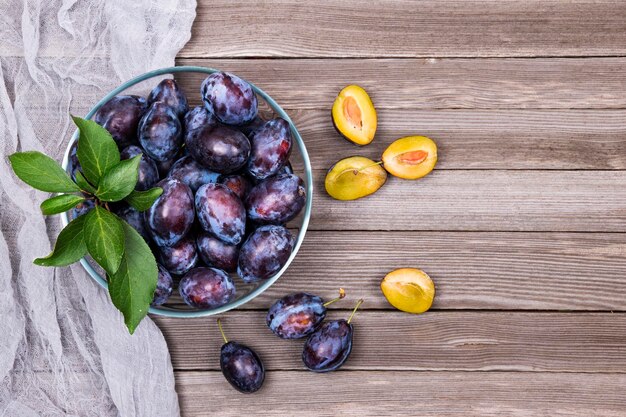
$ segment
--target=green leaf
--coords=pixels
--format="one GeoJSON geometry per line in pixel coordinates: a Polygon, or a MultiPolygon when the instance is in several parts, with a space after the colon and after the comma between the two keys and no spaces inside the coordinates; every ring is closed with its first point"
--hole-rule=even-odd
{"type": "Polygon", "coordinates": [[[80,134],[78,142],[77,156],[80,163],[83,174],[92,184],[98,185],[103,175],[112,167],[120,161],[120,154],[117,145],[108,131],[93,121],[71,116],[79,129],[80,134]]]}
{"type": "Polygon", "coordinates": [[[80,191],[79,187],[73,182],[69,176],[56,161],[40,152],[34,151],[28,151],[26,152],[19,152],[9,156],[9,160],[16,175],[23,181],[34,188],[42,191],[51,192],[75,192],[80,191]]]}
{"type": "Polygon", "coordinates": [[[85,191],[91,194],[95,194],[96,190],[96,188],[90,184],[80,171],[76,171],[75,174],[76,181],[77,185],[81,188],[81,190],[85,191]]]}
{"type": "Polygon", "coordinates": [[[101,200],[111,202],[121,200],[132,192],[138,180],[138,169],[141,158],[141,154],[130,159],[121,161],[109,169],[101,179],[95,195],[101,200]]]}
{"type": "Polygon", "coordinates": [[[115,273],[120,265],[124,251],[124,233],[122,222],[119,218],[102,207],[97,206],[92,210],[82,217],[86,217],[84,229],[84,238],[89,253],[98,264],[110,274],[115,273]]]}
{"type": "Polygon", "coordinates": [[[84,239],[84,228],[86,216],[80,216],[69,223],[60,233],[55,244],[54,249],[49,255],[43,258],[38,258],[34,260],[35,264],[41,266],[67,266],[79,260],[87,254],[87,248],[84,239]]]}
{"type": "Polygon", "coordinates": [[[85,200],[83,197],[71,194],[64,194],[54,197],[50,198],[41,203],[40,207],[43,214],[46,215],[51,215],[61,213],[66,211],[74,207],[85,200]]]}
{"type": "Polygon", "coordinates": [[[126,197],[125,201],[129,203],[132,207],[139,211],[144,211],[149,209],[154,203],[157,198],[163,193],[163,189],[159,187],[157,187],[144,191],[133,191],[130,195],[126,197]]]}
{"type": "Polygon", "coordinates": [[[158,271],[156,261],[148,245],[133,227],[122,221],[125,239],[125,249],[121,264],[116,273],[109,275],[109,292],[113,303],[122,313],[129,332],[133,334],[137,326],[146,315],[153,298],[158,278],[158,271]]]}

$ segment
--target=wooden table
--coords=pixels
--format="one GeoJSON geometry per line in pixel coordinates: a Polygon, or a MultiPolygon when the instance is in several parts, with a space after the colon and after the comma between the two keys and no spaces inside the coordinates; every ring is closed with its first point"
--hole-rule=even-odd
{"type": "Polygon", "coordinates": [[[237,393],[222,379],[218,360],[221,343],[213,318],[190,320],[155,318],[169,341],[183,416],[494,416],[626,416],[626,81],[626,1],[504,1],[279,1],[201,0],[191,40],[180,54],[177,64],[211,66],[234,72],[261,86],[288,111],[305,139],[316,175],[312,222],[302,248],[292,267],[267,293],[223,318],[230,337],[253,346],[263,358],[269,372],[262,392],[248,396],[237,393]],[[357,330],[352,357],[339,372],[320,375],[305,371],[300,359],[302,342],[277,340],[264,326],[265,311],[275,298],[302,289],[330,299],[341,285],[352,299],[334,307],[329,317],[345,317],[354,300],[363,297],[367,300],[354,322],[357,330]],[[340,157],[358,154],[377,159],[392,140],[412,133],[430,136],[439,144],[440,161],[432,175],[415,182],[393,178],[374,196],[352,202],[334,201],[323,192],[324,171],[340,157]],[[368,90],[378,111],[379,129],[373,144],[360,149],[339,138],[331,125],[330,108],[339,89],[354,82],[368,90]],[[438,291],[433,309],[422,315],[409,315],[391,309],[379,291],[379,281],[389,270],[405,266],[421,267],[433,277],[438,291]]]}

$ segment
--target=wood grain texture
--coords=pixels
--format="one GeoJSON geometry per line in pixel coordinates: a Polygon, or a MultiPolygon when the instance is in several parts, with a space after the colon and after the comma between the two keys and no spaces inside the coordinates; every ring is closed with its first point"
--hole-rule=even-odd
{"type": "MultiPolygon", "coordinates": [[[[255,59],[178,59],[176,64],[212,67],[232,72],[254,83],[268,93],[285,109],[322,109],[329,112],[337,93],[346,85],[359,84],[368,91],[377,109],[399,108],[406,109],[450,109],[454,108],[477,109],[583,109],[626,108],[626,57],[607,58],[467,59],[255,59]]],[[[186,75],[180,78],[192,99],[197,95],[203,75],[186,75]]]]}
{"type": "Polygon", "coordinates": [[[539,231],[626,232],[626,171],[437,171],[417,181],[403,180],[390,176],[385,185],[375,193],[363,199],[345,202],[334,200],[324,191],[325,171],[315,170],[314,175],[314,199],[310,230],[335,230],[492,231],[539,231]]]}
{"type": "Polygon", "coordinates": [[[183,416],[191,417],[218,414],[225,417],[254,416],[313,416],[324,417],[347,416],[370,416],[479,417],[508,416],[531,417],[558,416],[579,417],[622,417],[626,404],[626,396],[621,388],[626,382],[626,376],[617,374],[547,374],[504,372],[338,372],[327,374],[315,374],[308,372],[279,372],[269,372],[262,391],[249,395],[242,395],[234,391],[219,372],[183,372],[177,374],[176,382],[183,416]]]}
{"type": "Polygon", "coordinates": [[[355,155],[365,156],[378,161],[386,147],[395,140],[403,136],[424,135],[432,138],[437,142],[439,159],[437,169],[512,169],[541,170],[549,169],[566,170],[601,170],[626,169],[626,110],[597,111],[593,110],[448,110],[442,111],[385,109],[378,112],[379,124],[375,140],[367,146],[359,147],[344,139],[334,130],[328,110],[294,110],[288,111],[305,142],[314,168],[326,168],[339,159],[355,155]]]}
{"type": "Polygon", "coordinates": [[[310,231],[293,263],[282,277],[263,294],[245,305],[241,309],[266,309],[275,300],[289,293],[307,291],[329,299],[334,297],[339,287],[343,287],[351,299],[366,298],[364,309],[392,309],[382,295],[379,286],[381,280],[390,270],[408,266],[421,268],[431,276],[435,283],[437,294],[432,309],[535,310],[595,310],[626,311],[626,234],[556,233],[362,232],[310,231]]]}
{"type": "MultiPolygon", "coordinates": [[[[422,315],[412,315],[396,311],[360,311],[353,321],[355,331],[353,353],[342,369],[355,370],[462,370],[467,371],[490,370],[592,372],[626,372],[626,347],[623,342],[626,329],[626,313],[559,313],[495,312],[428,312],[422,315]]],[[[219,350],[223,342],[213,318],[186,320],[159,318],[155,321],[163,331],[168,341],[174,367],[179,370],[219,370],[219,350]]],[[[224,329],[230,339],[249,345],[262,357],[266,368],[270,370],[304,370],[301,360],[302,341],[287,341],[276,338],[265,326],[265,311],[233,311],[223,318],[224,329]]],[[[328,316],[332,319],[346,318],[350,311],[332,309],[328,316]]],[[[342,303],[351,304],[355,299],[351,297],[342,303]]]]}
{"type": "Polygon", "coordinates": [[[191,39],[179,56],[204,57],[289,56],[310,57],[324,56],[341,57],[389,56],[400,57],[439,56],[542,56],[617,55],[626,52],[626,6],[620,1],[581,1],[565,2],[557,0],[503,1],[437,1],[350,0],[339,2],[266,1],[223,0],[199,2],[191,39]]]}

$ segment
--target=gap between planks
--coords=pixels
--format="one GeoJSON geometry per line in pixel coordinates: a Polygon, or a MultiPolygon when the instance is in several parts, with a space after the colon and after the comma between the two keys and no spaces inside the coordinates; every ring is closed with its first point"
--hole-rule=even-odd
{"type": "MultiPolygon", "coordinates": [[[[626,315],[606,313],[547,313],[495,311],[491,312],[428,312],[422,315],[412,315],[396,311],[372,311],[362,310],[353,321],[355,331],[353,353],[342,369],[361,370],[434,370],[554,372],[603,372],[626,373],[626,350],[623,341],[626,330],[626,315]]],[[[214,318],[181,321],[168,318],[154,317],[169,343],[173,366],[179,370],[219,370],[219,349],[223,343],[214,318]],[[182,340],[186,343],[173,343],[182,340]]],[[[250,345],[263,359],[268,370],[302,370],[301,354],[303,341],[282,340],[273,335],[265,326],[265,312],[233,311],[223,317],[223,327],[229,339],[250,345]]],[[[348,312],[331,309],[328,315],[330,319],[346,318],[348,312]]],[[[342,302],[354,304],[355,298],[350,297],[342,302]]]]}

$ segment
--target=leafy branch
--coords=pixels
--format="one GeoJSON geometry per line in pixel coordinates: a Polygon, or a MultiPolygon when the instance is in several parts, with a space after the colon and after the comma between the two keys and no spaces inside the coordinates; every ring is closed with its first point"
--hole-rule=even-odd
{"type": "Polygon", "coordinates": [[[33,260],[36,265],[56,267],[67,266],[89,254],[107,273],[111,300],[123,315],[128,329],[131,335],[147,313],[157,284],[158,274],[156,261],[148,245],[133,227],[110,211],[108,203],[124,201],[139,211],[146,211],[162,193],[162,189],[157,187],[146,191],[135,191],[141,154],[127,160],[121,160],[118,148],[108,131],[93,121],[71,116],[79,130],[77,155],[81,170],[76,170],[73,179],[56,161],[42,153],[34,151],[19,152],[8,157],[16,176],[35,189],[60,194],[42,201],[40,208],[44,215],[53,215],[71,210],[80,204],[90,201],[94,203],[93,209],[87,213],[74,218],[58,235],[53,251],[49,255],[33,260]]]}

